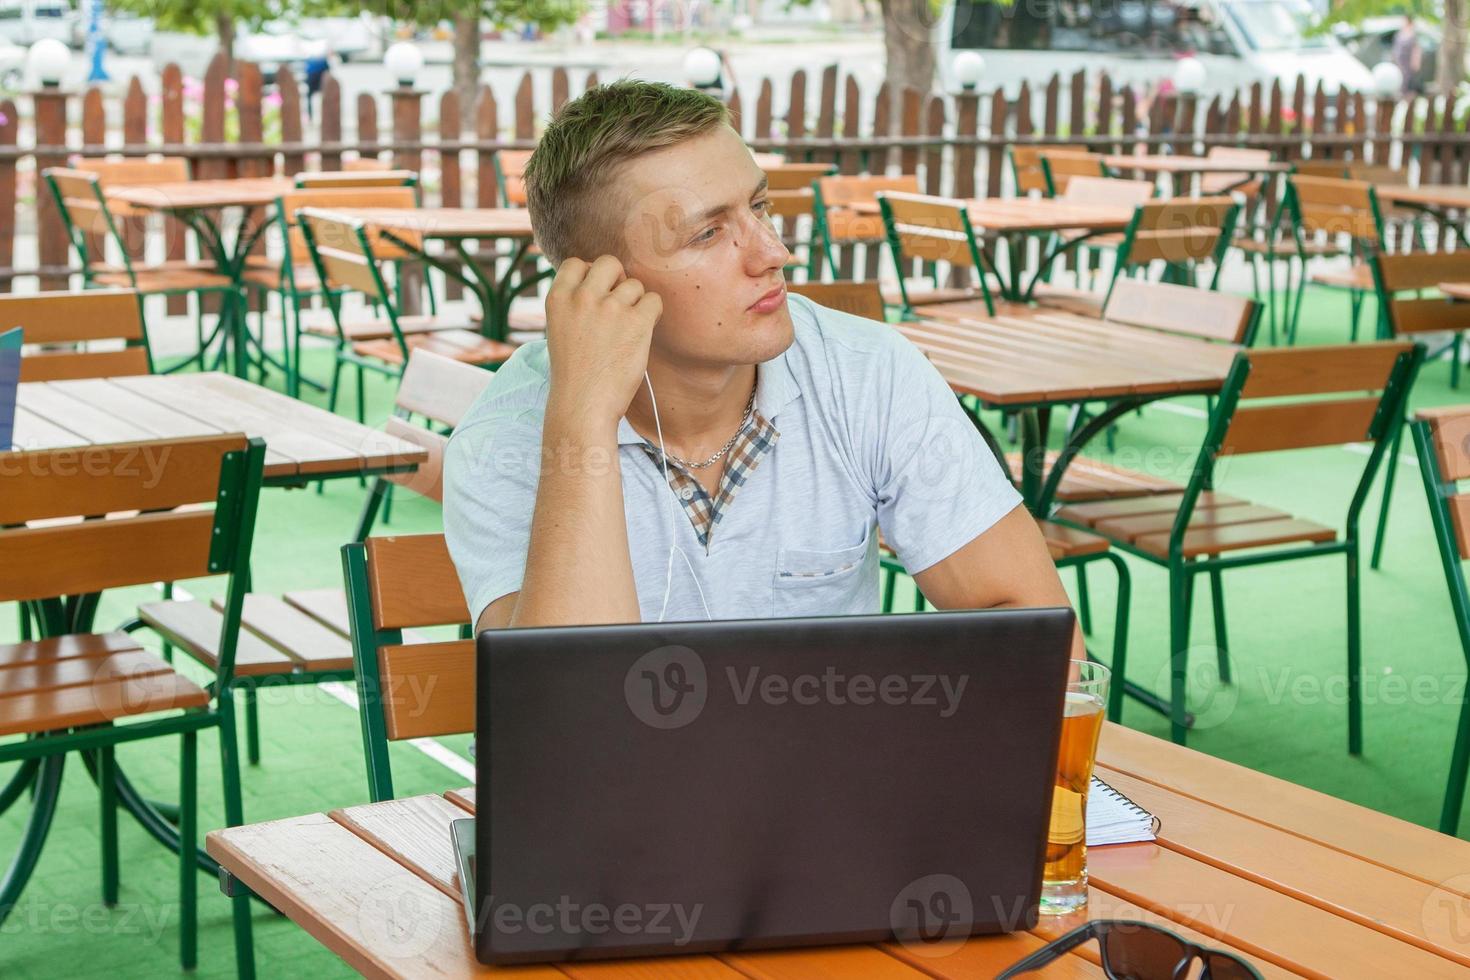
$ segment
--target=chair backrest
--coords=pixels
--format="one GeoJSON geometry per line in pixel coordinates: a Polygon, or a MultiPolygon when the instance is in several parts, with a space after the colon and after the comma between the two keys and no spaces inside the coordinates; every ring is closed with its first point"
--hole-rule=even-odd
{"type": "Polygon", "coordinates": [[[1103,317],[1106,321],[1207,340],[1249,346],[1260,318],[1261,305],[1246,297],[1230,293],[1187,286],[1123,278],[1118,280],[1108,298],[1103,317]]]}
{"type": "Polygon", "coordinates": [[[878,281],[859,281],[847,280],[824,283],[809,282],[803,283],[787,283],[788,291],[807,297],[817,304],[851,314],[880,322],[885,322],[885,310],[878,281]]]}
{"type": "MultiPolygon", "coordinates": [[[[0,602],[40,600],[124,587],[221,575],[229,576],[216,679],[223,686],[232,678],[240,612],[246,590],[252,537],[265,453],[264,441],[231,434],[152,442],[8,453],[5,493],[0,495],[0,602]]],[[[40,604],[46,633],[69,633],[58,603],[40,604]]]]}
{"type": "Polygon", "coordinates": [[[494,153],[492,161],[499,186],[503,207],[526,207],[527,199],[523,175],[533,151],[527,150],[499,150],[494,153]]]}
{"type": "Polygon", "coordinates": [[[175,156],[149,158],[78,157],[73,164],[75,170],[96,175],[103,184],[128,185],[137,186],[188,181],[191,177],[188,158],[175,156]]]}
{"type": "Polygon", "coordinates": [[[1158,261],[1174,264],[1218,258],[1229,240],[1238,206],[1231,197],[1174,198],[1146,203],[1137,208],[1127,236],[1127,263],[1135,265],[1158,261]]]}
{"type": "Polygon", "coordinates": [[[1348,165],[1346,161],[1336,160],[1300,160],[1292,163],[1291,175],[1296,176],[1319,178],[1344,179],[1347,175],[1348,165]]]}
{"type": "Polygon", "coordinates": [[[819,241],[829,269],[836,275],[838,266],[834,247],[859,243],[871,243],[886,239],[881,216],[853,211],[850,206],[857,203],[877,204],[877,193],[889,191],[918,194],[920,190],[917,175],[897,176],[824,176],[813,183],[815,226],[814,235],[819,241]]]}
{"type": "Polygon", "coordinates": [[[1382,221],[1377,198],[1371,183],[1340,178],[1317,177],[1294,175],[1288,180],[1290,212],[1300,232],[1312,235],[1321,234],[1333,236],[1345,235],[1365,246],[1377,247],[1382,237],[1382,221]]]}
{"type": "Polygon", "coordinates": [[[1348,179],[1376,184],[1410,184],[1408,172],[1404,169],[1385,164],[1372,164],[1357,162],[1347,164],[1346,173],[1348,179]]]}
{"type": "Polygon", "coordinates": [[[949,198],[894,192],[880,192],[878,196],[886,233],[899,277],[905,315],[913,311],[907,295],[906,272],[915,259],[927,264],[942,261],[955,267],[974,268],[988,309],[993,315],[994,309],[984,274],[985,267],[969,220],[966,202],[949,198]]]}
{"type": "Polygon", "coordinates": [[[1074,176],[1069,179],[1065,190],[1059,195],[1060,199],[1073,203],[1107,205],[1135,205],[1144,203],[1154,196],[1156,185],[1151,181],[1092,176],[1074,176]]]}
{"type": "Polygon", "coordinates": [[[1470,558],[1470,492],[1460,492],[1459,482],[1470,478],[1470,405],[1440,407],[1420,412],[1411,427],[1435,530],[1465,649],[1470,654],[1470,596],[1459,561],[1470,558]]]}
{"type": "Polygon", "coordinates": [[[1239,351],[1210,416],[1204,443],[1171,530],[1170,553],[1178,553],[1200,493],[1213,486],[1217,461],[1230,456],[1368,442],[1373,444],[1348,509],[1347,528],[1356,534],[1357,521],[1393,431],[1402,418],[1403,408],[1424,353],[1422,345],[1399,342],[1239,351]]]}
{"type": "Polygon", "coordinates": [[[46,292],[37,294],[0,296],[0,330],[20,325],[24,330],[24,340],[29,349],[21,360],[20,379],[27,382],[65,380],[151,374],[151,362],[137,293],[124,289],[100,289],[77,292],[46,292]],[[120,349],[92,350],[84,346],[94,341],[124,341],[120,349]],[[41,350],[31,345],[46,345],[41,350]]]}
{"type": "Polygon", "coordinates": [[[419,174],[410,170],[354,170],[301,172],[294,177],[295,186],[300,189],[394,187],[417,187],[419,174]]]}
{"type": "Polygon", "coordinates": [[[827,163],[783,163],[778,166],[763,169],[768,181],[767,189],[774,192],[802,190],[810,191],[813,181],[831,174],[835,171],[835,165],[827,163]]]}
{"type": "Polygon", "coordinates": [[[420,446],[428,452],[428,459],[411,472],[385,474],[384,479],[438,502],[443,500],[443,459],[448,440],[447,435],[408,421],[406,416],[415,415],[452,430],[495,376],[490,371],[419,348],[411,352],[395,398],[396,415],[388,417],[384,429],[388,434],[420,446]]]}
{"type": "Polygon", "coordinates": [[[131,269],[128,254],[103,194],[99,177],[94,173],[68,168],[46,168],[41,174],[55,200],[63,220],[64,229],[72,246],[76,250],[85,274],[89,274],[93,262],[102,260],[102,255],[92,256],[88,238],[93,235],[103,235],[114,240],[121,251],[125,264],[131,269]]]}
{"type": "MultiPolygon", "coordinates": [[[[296,218],[297,212],[305,208],[335,209],[366,208],[415,208],[418,202],[415,188],[409,185],[364,185],[340,184],[301,189],[287,193],[277,199],[276,215],[279,230],[287,242],[292,265],[310,263],[310,255],[296,218]]],[[[382,235],[372,235],[375,254],[381,259],[396,259],[408,254],[401,247],[382,239],[382,235]]]]}
{"type": "Polygon", "coordinates": [[[1071,179],[1078,176],[1099,177],[1108,176],[1102,155],[1070,149],[1065,151],[1050,150],[1041,154],[1041,164],[1048,192],[1053,197],[1065,192],[1071,179]]]}
{"type": "Polygon", "coordinates": [[[1050,190],[1042,163],[1043,155],[1049,153],[1063,153],[1075,151],[1075,147],[1063,145],[1030,144],[1032,145],[1014,145],[1009,148],[1009,152],[1015,187],[1016,196],[1026,196],[1033,193],[1049,196],[1050,190]]]}
{"type": "MultiPolygon", "coordinates": [[[[1251,198],[1259,193],[1264,184],[1264,177],[1258,176],[1252,180],[1250,171],[1202,174],[1199,185],[1201,193],[1207,195],[1223,194],[1235,190],[1251,198]]],[[[1215,146],[1207,149],[1206,158],[1213,161],[1258,165],[1272,162],[1270,150],[1238,147],[1215,146]]]]}
{"type": "Polygon", "coordinates": [[[308,207],[295,212],[311,257],[324,284],[333,288],[348,289],[364,292],[375,301],[393,308],[393,299],[371,246],[363,222],[328,210],[308,207]]]}
{"type": "Polygon", "coordinates": [[[443,534],[378,536],[344,546],[342,554],[370,795],[375,802],[394,798],[388,750],[389,741],[460,734],[475,729],[475,642],[470,637],[470,615],[443,534]],[[421,643],[404,643],[404,631],[438,626],[458,626],[462,639],[421,643]]]}
{"type": "Polygon", "coordinates": [[[1451,252],[1418,252],[1387,254],[1371,253],[1369,260],[1373,273],[1377,296],[1384,320],[1394,336],[1431,332],[1470,330],[1470,303],[1451,300],[1441,296],[1420,296],[1420,291],[1436,289],[1441,283],[1470,283],[1470,250],[1458,250],[1451,252]]]}

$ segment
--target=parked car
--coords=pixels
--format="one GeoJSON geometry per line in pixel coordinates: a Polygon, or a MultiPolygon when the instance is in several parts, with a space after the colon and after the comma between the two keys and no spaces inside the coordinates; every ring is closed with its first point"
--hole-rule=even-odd
{"type": "Polygon", "coordinates": [[[386,46],[384,39],[388,27],[377,18],[365,12],[355,17],[305,17],[292,21],[284,20],[268,21],[255,30],[243,29],[236,41],[235,57],[257,63],[267,75],[284,63],[298,64],[329,53],[346,62],[354,59],[380,57],[386,46]]]}
{"type": "Polygon", "coordinates": [[[73,10],[65,0],[0,0],[0,38],[24,47],[46,38],[56,39],[68,44],[72,42],[73,24],[73,10]]]}
{"type": "Polygon", "coordinates": [[[1169,78],[1179,57],[1195,55],[1206,67],[1205,93],[1229,92],[1259,82],[1293,87],[1300,75],[1311,88],[1320,83],[1353,91],[1373,91],[1372,72],[1330,35],[1309,32],[1314,14],[1306,0],[1124,0],[1103,6],[1088,0],[1059,0],[1042,4],[955,0],[944,9],[936,35],[941,80],[949,91],[956,87],[952,61],[959,50],[977,50],[986,60],[986,79],[1013,93],[1022,80],[1041,85],[1057,73],[1106,71],[1115,82],[1146,84],[1169,78]]]}

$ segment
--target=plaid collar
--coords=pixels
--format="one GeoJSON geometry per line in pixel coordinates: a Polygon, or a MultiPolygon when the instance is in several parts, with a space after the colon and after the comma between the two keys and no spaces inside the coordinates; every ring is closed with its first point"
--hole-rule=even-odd
{"type": "MultiPolygon", "coordinates": [[[[671,489],[680,501],[695,530],[699,543],[708,551],[712,534],[736,495],[764,456],[771,451],[780,435],[773,424],[758,411],[752,415],[751,422],[742,430],[725,458],[725,467],[715,494],[712,498],[690,471],[672,458],[668,458],[668,476],[671,489]]],[[[643,439],[641,445],[655,466],[662,472],[663,457],[658,447],[643,439]]]]}
{"type": "MultiPolygon", "coordinates": [[[[796,377],[788,361],[788,352],[784,352],[771,360],[758,365],[755,408],[757,414],[774,423],[784,407],[802,395],[796,377]]],[[[624,418],[619,421],[617,432],[618,444],[640,446],[647,442],[624,418]]]]}

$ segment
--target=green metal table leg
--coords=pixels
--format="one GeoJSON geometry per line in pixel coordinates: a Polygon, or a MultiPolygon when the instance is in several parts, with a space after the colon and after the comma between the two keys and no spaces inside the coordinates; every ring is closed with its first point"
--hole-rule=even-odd
{"type": "Polygon", "coordinates": [[[1361,659],[1360,600],[1360,580],[1356,536],[1350,536],[1346,548],[1347,628],[1348,750],[1351,755],[1361,754],[1362,748],[1361,659]]]}
{"type": "Polygon", "coordinates": [[[102,849],[102,902],[109,907],[113,907],[118,903],[119,874],[117,808],[115,750],[112,745],[97,749],[97,768],[101,815],[99,831],[102,849]]]}
{"type": "Polygon", "coordinates": [[[33,786],[40,763],[40,759],[28,759],[21,762],[17,770],[0,793],[0,815],[5,812],[23,795],[33,786]]]}
{"type": "Polygon", "coordinates": [[[64,755],[45,757],[41,764],[41,772],[36,782],[36,791],[33,809],[22,836],[18,851],[0,884],[0,925],[4,922],[15,906],[37,864],[53,819],[58,799],[65,759],[64,755]]]}
{"type": "Polygon", "coordinates": [[[189,857],[197,848],[197,732],[187,731],[182,734],[180,761],[180,810],[179,833],[181,841],[179,875],[180,901],[180,962],[183,970],[191,970],[197,965],[197,866],[189,857]]]}

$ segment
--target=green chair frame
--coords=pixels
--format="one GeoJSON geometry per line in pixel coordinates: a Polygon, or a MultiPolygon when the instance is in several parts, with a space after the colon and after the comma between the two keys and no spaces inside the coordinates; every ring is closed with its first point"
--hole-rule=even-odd
{"type": "MultiPolygon", "coordinates": [[[[13,804],[34,785],[34,807],[12,867],[0,883],[0,922],[12,910],[39,859],[59,793],[65,757],[72,752],[80,753],[101,793],[102,887],[104,905],[117,904],[120,879],[117,810],[123,804],[138,818],[147,832],[180,854],[180,960],[186,970],[197,964],[197,880],[201,862],[214,866],[197,846],[197,735],[212,728],[219,732],[226,825],[239,827],[244,821],[234,707],[236,642],[247,584],[251,547],[265,454],[263,440],[239,438],[240,449],[222,453],[208,560],[209,574],[227,576],[218,662],[208,685],[209,704],[174,715],[141,721],[72,728],[0,746],[0,763],[20,762],[20,769],[0,791],[0,813],[13,804]],[[115,749],[120,745],[176,734],[182,736],[180,798],[172,825],[127,782],[116,766],[115,749]]],[[[44,637],[91,633],[99,596],[95,593],[68,597],[6,596],[28,602],[44,637]]],[[[242,892],[233,897],[233,920],[238,968],[242,977],[254,976],[249,895],[242,892]]],[[[121,628],[129,633],[144,625],[135,618],[121,628]]],[[[154,581],[151,575],[135,585],[154,581]]]]}
{"type": "MultiPolygon", "coordinates": [[[[1442,563],[1457,631],[1463,654],[1470,669],[1470,593],[1462,562],[1467,553],[1460,543],[1464,539],[1455,515],[1456,502],[1465,496],[1459,492],[1457,474],[1445,472],[1437,447],[1434,427],[1430,419],[1420,418],[1409,424],[1419,462],[1436,541],[1442,563]]],[[[1458,834],[1470,760],[1470,699],[1463,699],[1461,704],[1438,830],[1452,836],[1458,834]]]]}
{"type": "MultiPolygon", "coordinates": [[[[915,306],[910,302],[905,271],[912,266],[906,262],[899,230],[888,195],[879,192],[878,200],[888,243],[897,271],[901,300],[900,317],[905,320],[915,319],[915,306]]],[[[953,229],[936,229],[951,232],[962,232],[965,240],[964,245],[979,284],[979,292],[990,315],[995,315],[995,302],[986,278],[987,270],[994,271],[980,249],[967,210],[957,204],[954,209],[958,219],[958,227],[953,229]]],[[[930,277],[937,289],[940,285],[937,259],[920,259],[921,273],[930,277]]],[[[958,245],[960,240],[952,239],[958,245]]]]}
{"type": "MultiPolygon", "coordinates": [[[[1201,494],[1214,489],[1215,466],[1251,371],[1250,352],[1238,352],[1209,418],[1206,435],[1169,532],[1168,557],[1161,557],[1124,541],[1113,541],[1115,548],[1169,570],[1171,738],[1184,745],[1187,731],[1185,702],[1187,666],[1194,579],[1200,575],[1210,575],[1215,619],[1215,635],[1223,681],[1230,677],[1224,612],[1222,573],[1230,569],[1339,554],[1346,562],[1347,599],[1348,741],[1350,754],[1359,755],[1362,745],[1359,518],[1387,447],[1388,437],[1401,414],[1424,354],[1422,344],[1407,345],[1394,361],[1365,438],[1373,444],[1348,508],[1344,533],[1332,542],[1311,542],[1190,558],[1183,557],[1184,540],[1201,494]]],[[[1310,348],[1299,351],[1306,357],[1315,353],[1310,348]]],[[[1055,520],[1068,524],[1063,512],[1055,520]]],[[[1073,524],[1084,530],[1093,530],[1082,524],[1073,524]]]]}

